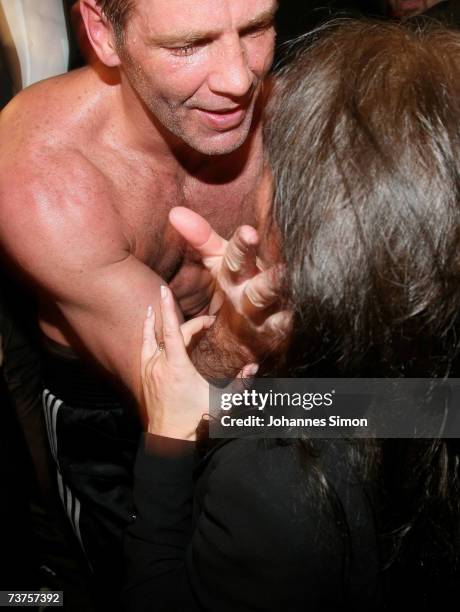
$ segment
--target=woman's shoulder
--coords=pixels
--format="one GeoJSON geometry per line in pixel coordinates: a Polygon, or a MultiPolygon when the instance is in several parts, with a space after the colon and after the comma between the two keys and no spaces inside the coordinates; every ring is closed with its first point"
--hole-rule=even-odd
{"type": "Polygon", "coordinates": [[[353,516],[359,516],[363,522],[372,520],[372,509],[368,494],[344,441],[334,441],[313,446],[294,439],[286,440],[258,438],[242,438],[229,441],[218,446],[202,461],[197,484],[198,502],[206,497],[207,505],[224,512],[233,504],[250,520],[284,533],[284,538],[290,530],[297,537],[302,530],[304,537],[317,537],[320,528],[329,533],[324,536],[341,546],[342,538],[340,531],[341,526],[354,521],[353,516]]]}
{"type": "Polygon", "coordinates": [[[257,566],[260,575],[273,576],[284,582],[294,598],[314,597],[331,591],[331,602],[345,588],[353,590],[354,578],[373,590],[376,584],[377,564],[375,530],[372,520],[372,513],[362,492],[362,487],[353,470],[346,467],[340,444],[327,445],[314,457],[295,440],[276,440],[245,438],[222,443],[203,460],[198,477],[195,498],[198,528],[194,539],[200,554],[194,554],[195,561],[207,568],[206,560],[218,542],[220,551],[225,551],[226,561],[232,560],[251,574],[257,566]],[[348,563],[351,552],[354,561],[348,563]]]}
{"type": "Polygon", "coordinates": [[[345,486],[363,486],[359,463],[356,459],[355,446],[351,446],[346,440],[334,440],[308,441],[295,438],[283,439],[252,437],[244,437],[219,443],[202,459],[199,470],[203,477],[218,486],[224,476],[226,483],[230,481],[241,486],[247,486],[252,482],[263,484],[271,489],[278,487],[292,489],[292,483],[306,484],[319,478],[328,480],[328,485],[341,490],[345,486]]]}

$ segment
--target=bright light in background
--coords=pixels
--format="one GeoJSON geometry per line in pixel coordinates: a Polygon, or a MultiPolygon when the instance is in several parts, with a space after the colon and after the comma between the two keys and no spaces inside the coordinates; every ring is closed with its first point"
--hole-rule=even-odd
{"type": "Polygon", "coordinates": [[[65,16],[62,0],[0,0],[0,39],[7,56],[14,84],[15,92],[37,81],[66,72],[68,68],[69,58],[69,46],[65,16]]]}

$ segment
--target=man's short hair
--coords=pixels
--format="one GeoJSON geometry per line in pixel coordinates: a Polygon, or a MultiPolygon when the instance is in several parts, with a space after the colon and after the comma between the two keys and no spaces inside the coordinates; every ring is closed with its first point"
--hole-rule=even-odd
{"type": "Polygon", "coordinates": [[[120,43],[123,41],[124,30],[128,17],[132,12],[134,7],[134,0],[97,0],[97,3],[101,8],[104,14],[111,24],[115,34],[117,42],[120,43]]]}

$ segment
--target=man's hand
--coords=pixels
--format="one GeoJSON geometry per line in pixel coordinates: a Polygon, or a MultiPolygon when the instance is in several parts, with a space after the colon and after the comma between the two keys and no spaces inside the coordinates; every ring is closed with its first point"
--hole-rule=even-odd
{"type": "MultiPolygon", "coordinates": [[[[201,256],[204,264],[210,271],[216,281],[216,288],[210,307],[210,315],[219,311],[219,317],[213,333],[219,333],[219,347],[241,352],[241,362],[258,361],[269,353],[276,353],[287,338],[290,328],[291,314],[279,306],[282,280],[281,268],[277,265],[267,269],[257,257],[258,235],[256,230],[249,226],[243,226],[237,229],[230,241],[226,241],[215,232],[206,220],[189,209],[179,207],[172,209],[169,220],[175,228],[201,256]]],[[[237,369],[242,364],[236,361],[233,369],[237,369]]]]}

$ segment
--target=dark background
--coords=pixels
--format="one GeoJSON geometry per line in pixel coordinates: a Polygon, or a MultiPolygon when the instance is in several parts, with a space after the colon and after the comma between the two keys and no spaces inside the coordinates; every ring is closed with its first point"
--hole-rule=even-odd
{"type": "Polygon", "coordinates": [[[278,23],[278,35],[281,42],[287,39],[310,30],[327,20],[336,17],[364,16],[385,17],[387,13],[384,0],[280,0],[280,6],[277,19],[278,23]]]}

